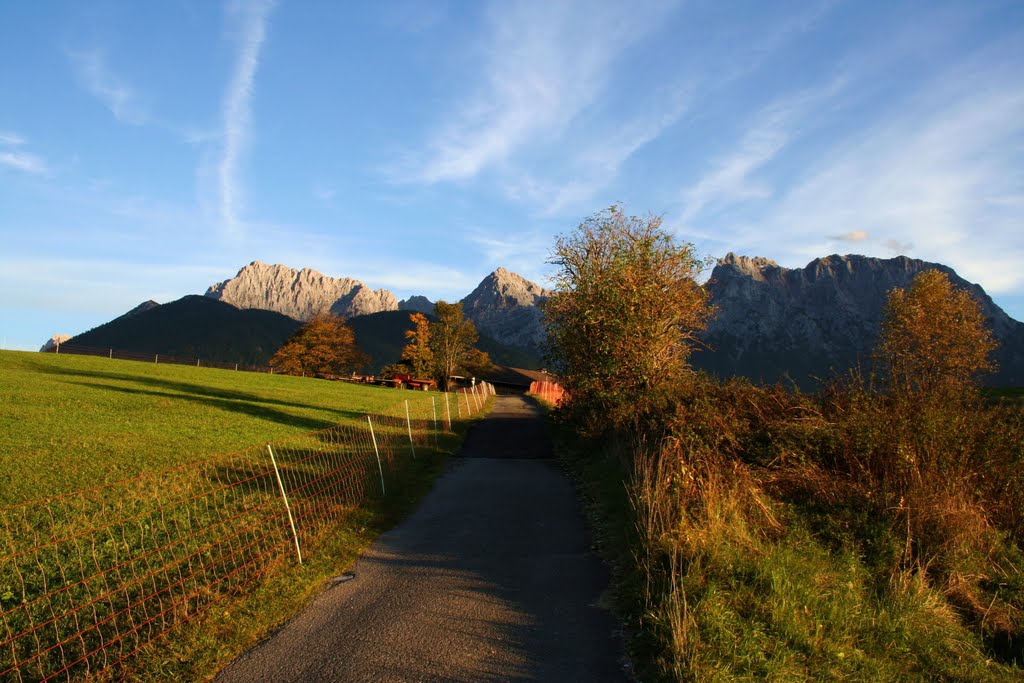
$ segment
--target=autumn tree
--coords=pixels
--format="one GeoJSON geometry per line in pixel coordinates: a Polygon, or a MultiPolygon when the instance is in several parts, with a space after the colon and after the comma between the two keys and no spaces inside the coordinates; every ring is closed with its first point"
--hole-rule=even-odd
{"type": "Polygon", "coordinates": [[[416,378],[431,377],[434,364],[433,360],[434,356],[430,344],[431,335],[430,331],[431,325],[427,317],[420,312],[410,313],[410,320],[414,325],[413,329],[405,331],[405,338],[410,341],[403,350],[401,358],[404,364],[408,366],[410,374],[416,378]]]}
{"type": "Polygon", "coordinates": [[[321,314],[300,327],[271,358],[270,364],[274,370],[283,374],[298,375],[337,375],[346,374],[365,365],[369,360],[356,346],[354,333],[342,318],[331,314],[321,314]]]}
{"type": "Polygon", "coordinates": [[[662,227],[661,216],[641,218],[624,214],[616,205],[587,218],[572,232],[557,238],[550,262],[560,268],[554,278],[555,292],[544,305],[550,360],[571,398],[570,404],[592,427],[600,424],[619,426],[631,423],[665,396],[669,388],[683,381],[688,370],[688,357],[709,314],[707,296],[696,280],[710,262],[696,257],[694,245],[678,241],[662,227]]]}
{"type": "Polygon", "coordinates": [[[478,339],[478,333],[472,321],[464,318],[461,303],[451,304],[439,300],[435,306],[436,321],[430,325],[430,338],[429,345],[433,356],[434,368],[434,375],[444,389],[447,389],[449,378],[466,372],[479,373],[491,364],[487,354],[473,347],[478,339]]]}
{"type": "Polygon", "coordinates": [[[884,311],[881,333],[876,355],[886,372],[893,393],[898,396],[955,396],[976,387],[980,375],[993,371],[995,366],[991,356],[997,345],[987,325],[979,302],[968,292],[953,286],[945,272],[927,269],[916,276],[908,289],[891,290],[884,311]]]}

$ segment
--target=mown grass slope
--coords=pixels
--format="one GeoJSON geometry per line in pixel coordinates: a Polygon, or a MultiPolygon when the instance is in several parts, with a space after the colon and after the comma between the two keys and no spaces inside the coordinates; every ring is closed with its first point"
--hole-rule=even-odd
{"type": "Polygon", "coordinates": [[[0,504],[8,504],[103,484],[172,467],[218,453],[229,452],[317,430],[393,408],[410,394],[391,389],[294,377],[65,355],[0,352],[0,466],[5,476],[0,479],[0,504]]]}
{"type": "Polygon", "coordinates": [[[6,475],[0,482],[0,527],[4,544],[0,565],[0,609],[9,641],[0,654],[0,671],[29,681],[56,676],[68,680],[204,680],[286,620],[351,564],[376,536],[412,511],[462,441],[471,421],[452,404],[452,431],[435,428],[434,414],[443,421],[444,396],[310,379],[52,354],[2,353],[0,357],[0,459],[6,475]],[[297,526],[286,526],[264,445],[272,441],[281,467],[276,485],[288,490],[297,526]],[[381,456],[353,439],[368,440],[366,414],[373,414],[381,456]],[[37,499],[119,481],[110,488],[42,501],[37,499]],[[302,537],[302,563],[296,560],[289,528],[302,537]],[[345,423],[353,425],[323,432],[309,432],[345,423]],[[405,424],[407,400],[413,425],[405,424]]]}

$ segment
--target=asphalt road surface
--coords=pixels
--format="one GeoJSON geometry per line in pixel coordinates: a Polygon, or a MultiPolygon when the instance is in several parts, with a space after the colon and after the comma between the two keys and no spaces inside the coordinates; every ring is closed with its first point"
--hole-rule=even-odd
{"type": "Polygon", "coordinates": [[[609,578],[599,559],[590,552],[590,539],[571,481],[550,456],[550,447],[539,412],[522,397],[499,397],[491,415],[472,429],[460,454],[416,512],[401,525],[381,536],[355,566],[355,579],[328,589],[274,636],[233,662],[215,679],[221,683],[269,681],[628,681],[617,624],[611,614],[600,606],[609,578]]]}

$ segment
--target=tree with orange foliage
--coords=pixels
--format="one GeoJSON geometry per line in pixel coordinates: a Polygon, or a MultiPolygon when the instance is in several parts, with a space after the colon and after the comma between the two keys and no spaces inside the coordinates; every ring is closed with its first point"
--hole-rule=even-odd
{"type": "Polygon", "coordinates": [[[432,376],[434,355],[430,345],[430,322],[424,314],[416,312],[410,315],[410,320],[415,325],[414,329],[404,331],[405,337],[409,342],[402,352],[401,360],[409,367],[409,371],[414,378],[427,378],[432,376]]]}
{"type": "Polygon", "coordinates": [[[275,353],[270,362],[271,367],[277,372],[290,375],[335,376],[349,373],[365,365],[369,359],[356,346],[354,333],[341,317],[326,313],[317,316],[304,325],[275,353]]]}
{"type": "Polygon", "coordinates": [[[893,393],[897,396],[955,396],[976,388],[979,376],[996,368],[991,356],[997,345],[987,325],[979,303],[969,292],[954,287],[946,274],[938,270],[927,270],[916,276],[907,290],[895,289],[890,292],[884,312],[881,335],[876,354],[886,371],[893,393]]]}

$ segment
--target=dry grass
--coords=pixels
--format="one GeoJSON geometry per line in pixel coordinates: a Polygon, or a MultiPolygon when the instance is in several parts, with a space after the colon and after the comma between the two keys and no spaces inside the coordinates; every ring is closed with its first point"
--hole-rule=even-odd
{"type": "Polygon", "coordinates": [[[672,416],[663,418],[627,451],[575,460],[582,477],[623,461],[634,533],[618,560],[621,601],[639,633],[633,646],[644,680],[823,679],[858,680],[1004,680],[1024,677],[1024,564],[1020,550],[1024,430],[1019,409],[962,396],[962,400],[898,404],[865,388],[867,381],[833,386],[817,398],[736,382],[699,381],[679,393],[672,416]]]}

